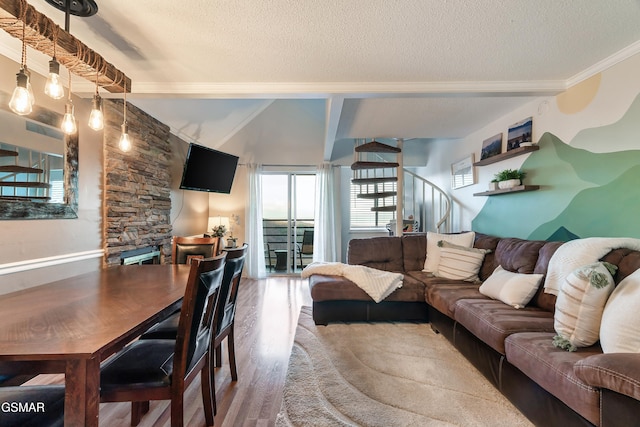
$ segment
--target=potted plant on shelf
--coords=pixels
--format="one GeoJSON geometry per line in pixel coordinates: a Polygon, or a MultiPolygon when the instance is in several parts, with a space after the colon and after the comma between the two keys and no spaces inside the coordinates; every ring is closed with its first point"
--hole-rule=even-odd
{"type": "Polygon", "coordinates": [[[498,188],[503,189],[512,188],[522,184],[522,179],[526,176],[526,172],[521,171],[512,169],[506,169],[496,174],[494,179],[498,181],[498,188]]]}

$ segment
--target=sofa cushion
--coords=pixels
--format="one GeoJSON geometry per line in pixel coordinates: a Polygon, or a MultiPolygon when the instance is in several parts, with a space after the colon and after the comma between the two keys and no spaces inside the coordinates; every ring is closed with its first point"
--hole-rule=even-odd
{"type": "MultiPolygon", "coordinates": [[[[316,275],[315,274],[309,277],[309,282],[312,299],[317,302],[324,301],[346,300],[359,301],[373,301],[373,299],[363,290],[350,280],[340,276],[316,275]]],[[[405,275],[402,287],[397,289],[388,296],[384,301],[419,302],[424,302],[424,297],[425,287],[423,283],[415,279],[405,275]]]]}
{"type": "Polygon", "coordinates": [[[423,271],[435,273],[437,269],[440,259],[440,247],[438,246],[438,242],[445,241],[458,245],[468,247],[472,247],[475,239],[475,232],[468,232],[456,234],[443,234],[432,232],[427,232],[426,251],[426,258],[423,271]]]}
{"type": "Polygon", "coordinates": [[[424,284],[425,287],[423,299],[434,308],[453,319],[454,315],[455,305],[458,300],[464,298],[481,298],[485,299],[487,298],[478,292],[479,284],[457,280],[448,279],[436,277],[430,273],[419,271],[410,271],[405,274],[405,278],[409,277],[424,284]]]}
{"type": "Polygon", "coordinates": [[[625,278],[615,289],[607,301],[602,315],[602,319],[600,325],[600,340],[604,353],[640,353],[640,334],[637,333],[640,328],[640,316],[637,315],[640,311],[640,270],[638,270],[625,278]]]}
{"type": "MultiPolygon", "coordinates": [[[[533,272],[536,274],[542,274],[546,276],[550,259],[555,252],[564,242],[546,242],[541,248],[538,254],[538,260],[533,272]]],[[[536,306],[548,311],[554,312],[555,308],[556,299],[555,295],[544,292],[544,284],[543,284],[531,300],[530,305],[536,306]]]]}
{"type": "Polygon", "coordinates": [[[422,270],[424,266],[426,255],[426,234],[406,234],[401,237],[402,245],[404,269],[405,272],[422,270]]]}
{"type": "Polygon", "coordinates": [[[471,282],[479,281],[478,274],[486,253],[490,250],[466,247],[453,244],[446,241],[441,241],[437,244],[440,248],[440,259],[435,276],[456,280],[461,280],[471,282]]]}
{"type": "Polygon", "coordinates": [[[348,264],[357,265],[364,265],[369,267],[392,272],[404,272],[404,268],[402,246],[402,240],[394,237],[375,237],[377,238],[357,239],[353,239],[349,241],[348,251],[347,256],[348,264]]]}
{"type": "Polygon", "coordinates": [[[539,274],[524,274],[511,272],[504,269],[499,265],[492,275],[480,286],[479,290],[482,294],[494,299],[498,300],[515,308],[523,308],[531,300],[538,288],[543,276],[539,274]]]}
{"type": "MultiPolygon", "coordinates": [[[[559,341],[571,351],[576,347],[585,347],[595,344],[599,338],[600,322],[606,302],[614,287],[614,281],[608,268],[603,262],[597,262],[577,269],[568,275],[560,290],[557,300],[554,316],[554,327],[561,340],[556,342],[557,346],[559,341]]],[[[615,271],[615,266],[607,264],[611,268],[615,271]]]]}
{"type": "Polygon", "coordinates": [[[575,352],[568,352],[554,347],[552,343],[553,333],[536,332],[514,333],[505,339],[506,358],[509,363],[516,367],[542,387],[592,423],[599,425],[599,407],[600,397],[599,390],[588,385],[574,374],[574,365],[582,359],[600,353],[600,346],[593,346],[579,349],[575,352]]]}
{"type": "Polygon", "coordinates": [[[455,310],[455,320],[481,340],[501,354],[505,354],[504,341],[509,335],[520,332],[549,332],[554,333],[553,322],[553,314],[535,307],[527,307],[520,309],[516,309],[499,301],[490,299],[483,300],[479,299],[463,299],[458,301],[455,310]]]}
{"type": "Polygon", "coordinates": [[[498,265],[495,261],[495,253],[498,243],[501,239],[498,237],[476,232],[476,236],[473,247],[480,249],[484,249],[492,251],[486,254],[479,272],[479,278],[483,281],[490,276],[498,265]]]}
{"type": "Polygon", "coordinates": [[[524,274],[533,274],[538,260],[539,252],[546,242],[542,241],[534,241],[515,238],[504,238],[499,241],[496,248],[496,262],[506,270],[524,274]]]}

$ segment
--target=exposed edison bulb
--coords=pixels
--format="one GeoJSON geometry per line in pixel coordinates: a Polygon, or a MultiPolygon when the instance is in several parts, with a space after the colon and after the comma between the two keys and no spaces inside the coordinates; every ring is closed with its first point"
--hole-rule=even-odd
{"type": "Polygon", "coordinates": [[[126,152],[130,151],[132,147],[132,144],[130,139],[128,135],[128,127],[126,122],[125,121],[122,125],[122,133],[119,142],[119,147],[121,151],[126,152]]]}
{"type": "Polygon", "coordinates": [[[74,115],[74,107],[70,99],[65,106],[65,113],[62,122],[61,129],[65,134],[70,135],[76,133],[77,129],[76,121],[74,115]]]}
{"type": "Polygon", "coordinates": [[[29,79],[23,67],[17,74],[17,85],[13,92],[9,105],[12,111],[19,115],[29,115],[32,111],[32,105],[28,90],[29,79]]]}
{"type": "Polygon", "coordinates": [[[92,110],[90,114],[89,121],[89,127],[97,131],[102,130],[104,126],[104,118],[102,110],[102,101],[101,97],[96,93],[93,98],[92,104],[92,110]]]}
{"type": "Polygon", "coordinates": [[[54,99],[60,99],[64,97],[64,88],[60,81],[60,77],[59,73],[60,65],[55,57],[49,62],[49,73],[47,81],[45,85],[45,94],[49,96],[54,99]]]}

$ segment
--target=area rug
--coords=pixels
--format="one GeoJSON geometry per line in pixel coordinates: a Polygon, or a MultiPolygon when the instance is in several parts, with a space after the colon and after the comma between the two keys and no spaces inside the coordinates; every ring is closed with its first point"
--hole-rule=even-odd
{"type": "Polygon", "coordinates": [[[277,427],[303,426],[532,426],[530,422],[503,396],[442,336],[434,333],[427,324],[399,323],[361,323],[315,326],[310,307],[302,307],[285,382],[282,406],[276,420],[277,427]]]}

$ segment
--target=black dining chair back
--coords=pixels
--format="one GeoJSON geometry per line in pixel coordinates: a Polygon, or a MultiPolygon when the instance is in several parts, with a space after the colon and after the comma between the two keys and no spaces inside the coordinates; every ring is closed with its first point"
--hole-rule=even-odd
{"type": "Polygon", "coordinates": [[[214,404],[209,361],[213,323],[213,316],[209,315],[217,310],[213,305],[217,303],[223,277],[226,253],[213,258],[192,260],[187,284],[179,317],[175,340],[157,339],[137,340],[123,349],[101,367],[101,402],[132,401],[131,425],[137,425],[143,413],[147,411],[149,400],[171,400],[171,427],[183,426],[183,398],[186,387],[201,373],[203,401],[207,425],[213,425],[214,404]]]}
{"type": "Polygon", "coordinates": [[[227,252],[227,256],[229,260],[225,268],[225,276],[220,294],[219,314],[214,319],[214,327],[215,335],[213,339],[213,346],[215,349],[215,366],[218,367],[222,366],[222,356],[221,345],[223,340],[227,337],[228,354],[232,380],[237,382],[237,369],[235,357],[235,352],[234,325],[237,302],[238,292],[248,248],[246,243],[241,247],[227,252]]]}

